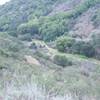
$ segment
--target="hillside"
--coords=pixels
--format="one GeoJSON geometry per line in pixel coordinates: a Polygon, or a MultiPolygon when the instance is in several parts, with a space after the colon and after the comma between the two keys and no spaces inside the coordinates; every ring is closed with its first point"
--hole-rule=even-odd
{"type": "MultiPolygon", "coordinates": [[[[35,92],[38,93],[39,91],[38,98],[45,98],[41,95],[45,95],[52,96],[49,98],[53,98],[53,95],[56,95],[55,100],[58,98],[56,94],[57,93],[58,95],[66,93],[70,94],[73,96],[77,94],[80,98],[80,95],[84,100],[84,96],[88,96],[86,100],[89,98],[94,98],[93,95],[94,94],[98,96],[99,96],[99,88],[96,87],[100,87],[99,84],[99,79],[100,61],[95,60],[86,58],[76,55],[67,54],[61,53],[53,49],[48,47],[44,42],[40,41],[34,40],[37,44],[38,45],[45,45],[45,48],[38,48],[38,50],[34,51],[26,47],[23,42],[7,35],[7,33],[0,33],[0,67],[1,71],[0,72],[1,76],[0,77],[2,81],[0,83],[0,95],[3,100],[14,99],[16,98],[18,100],[22,99],[29,98],[33,99],[33,96],[36,96],[35,92]],[[58,55],[64,55],[73,62],[73,65],[65,67],[64,69],[60,66],[56,65],[52,60],[52,56],[56,55],[60,54],[58,55]],[[34,88],[38,88],[35,91],[34,88]],[[40,92],[45,90],[45,92],[40,92]],[[45,88],[41,88],[44,86],[45,88]],[[48,92],[48,94],[44,93],[48,92]],[[44,52],[49,51],[46,53],[44,52]],[[26,89],[25,90],[25,91],[22,90],[26,89]],[[77,61],[76,59],[77,56],[77,61]],[[73,93],[74,90],[74,95],[73,93]]],[[[72,98],[69,94],[68,98],[72,98]]],[[[67,96],[67,95],[68,94],[64,95],[67,96]]],[[[61,98],[65,98],[63,97],[61,97],[61,98]]],[[[79,97],[74,97],[77,98],[79,97]]],[[[38,100],[40,99],[35,99],[38,100]]]]}
{"type": "Polygon", "coordinates": [[[100,0],[23,0],[11,0],[11,1],[1,6],[0,7],[0,80],[1,78],[0,85],[0,100],[99,100],[100,96],[100,37],[100,0]]]}

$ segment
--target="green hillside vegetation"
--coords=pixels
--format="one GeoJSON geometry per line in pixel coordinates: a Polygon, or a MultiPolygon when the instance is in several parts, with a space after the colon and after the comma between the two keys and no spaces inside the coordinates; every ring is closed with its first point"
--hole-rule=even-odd
{"type": "MultiPolygon", "coordinates": [[[[56,47],[59,51],[63,52],[72,53],[84,55],[88,57],[92,57],[97,55],[95,55],[96,51],[95,48],[96,50],[97,46],[96,48],[97,42],[94,44],[93,45],[94,41],[98,38],[94,37],[94,39],[92,39],[93,43],[91,43],[91,41],[76,40],[73,38],[68,37],[64,36],[61,37],[56,40],[56,47]]],[[[99,43],[99,38],[98,41],[99,43]]]]}
{"type": "Polygon", "coordinates": [[[11,0],[11,1],[1,6],[0,7],[0,80],[1,78],[0,85],[0,98],[3,98],[3,100],[45,100],[66,100],[66,97],[68,94],[68,98],[72,100],[99,100],[100,96],[100,37],[100,0],[84,0],[78,4],[73,9],[69,10],[64,10],[65,4],[75,3],[75,0],[17,0],[11,0]],[[80,28],[85,27],[83,26],[88,26],[85,30],[89,31],[86,37],[76,35],[76,32],[81,35],[80,28]],[[88,23],[88,25],[83,23],[86,20],[88,23]],[[54,11],[59,8],[58,12],[54,11]]]}
{"type": "MultiPolygon", "coordinates": [[[[52,51],[52,52],[55,56],[53,62],[50,56],[49,57],[48,55],[49,59],[45,58],[47,55],[42,48],[40,50],[42,54],[40,58],[36,51],[35,55],[32,50],[28,48],[19,40],[8,35],[6,34],[8,33],[0,33],[0,66],[1,70],[4,70],[6,71],[6,75],[2,77],[1,85],[1,94],[4,88],[3,86],[4,82],[8,82],[12,80],[13,78],[14,83],[12,81],[11,84],[16,84],[14,85],[17,87],[19,87],[19,83],[21,88],[23,84],[23,82],[31,85],[30,82],[32,78],[33,80],[33,84],[39,84],[40,87],[45,86],[45,88],[47,92],[52,91],[55,95],[55,92],[60,95],[61,94],[68,93],[68,92],[72,93],[72,96],[76,95],[76,93],[78,93],[77,95],[82,98],[86,95],[89,96],[89,95],[93,96],[94,94],[98,96],[99,96],[99,88],[98,89],[96,88],[100,86],[99,85],[98,81],[94,81],[94,80],[98,80],[99,76],[99,64],[97,61],[93,60],[95,62],[93,63],[95,67],[91,68],[91,70],[85,69],[80,69],[80,64],[79,62],[83,63],[83,66],[85,66],[84,63],[87,63],[91,65],[91,64],[90,60],[87,60],[76,55],[77,57],[77,61],[75,55],[66,54],[58,52],[49,48],[50,52],[52,51]],[[27,63],[24,57],[26,55],[30,55],[41,61],[41,66],[30,64],[27,63]],[[57,61],[61,61],[61,65],[60,62],[56,65],[57,61]],[[24,74],[25,78],[23,80],[22,78],[24,74]],[[29,74],[30,72],[31,76],[30,78],[29,74]],[[13,77],[15,77],[14,75],[16,74],[16,78],[13,77]],[[65,68],[66,69],[61,69],[64,67],[65,68]],[[92,84],[92,83],[96,85],[95,86],[93,85],[92,84]],[[46,62],[45,66],[44,63],[44,62],[46,62]],[[63,66],[63,67],[61,67],[59,66],[63,66]],[[58,83],[61,82],[61,84],[58,83]],[[72,62],[69,61],[71,60],[72,62]],[[67,89],[65,88],[68,87],[67,89]],[[73,65],[72,63],[73,61],[73,65]],[[26,70],[27,68],[27,72],[26,70]],[[28,77],[28,81],[27,79],[28,77]],[[35,77],[35,81],[34,79],[35,77]]],[[[2,71],[1,74],[5,73],[2,71]]],[[[2,93],[1,97],[3,95],[2,93]]],[[[10,88],[12,87],[7,87],[10,88]]],[[[23,92],[22,93],[24,96],[23,92]]],[[[15,95],[17,94],[12,94],[15,95]]]]}

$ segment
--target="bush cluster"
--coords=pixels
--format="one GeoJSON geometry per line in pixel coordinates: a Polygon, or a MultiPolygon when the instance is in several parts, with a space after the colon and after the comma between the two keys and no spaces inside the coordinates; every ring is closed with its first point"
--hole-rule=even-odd
{"type": "Polygon", "coordinates": [[[55,64],[59,65],[63,67],[70,66],[72,65],[72,63],[66,56],[62,55],[55,55],[54,58],[54,63],[57,63],[55,64]]]}
{"type": "Polygon", "coordinates": [[[68,36],[64,36],[59,38],[56,40],[56,47],[59,51],[63,52],[72,53],[84,55],[88,57],[93,57],[95,55],[95,51],[94,46],[91,42],[87,42],[82,40],[77,40],[72,38],[66,37],[68,36]]]}

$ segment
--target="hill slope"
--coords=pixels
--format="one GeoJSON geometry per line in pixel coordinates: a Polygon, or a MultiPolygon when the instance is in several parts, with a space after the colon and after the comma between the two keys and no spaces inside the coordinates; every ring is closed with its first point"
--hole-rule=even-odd
{"type": "MultiPolygon", "coordinates": [[[[78,1],[74,0],[62,0],[64,1],[60,0],[53,0],[55,1],[50,0],[46,1],[47,0],[39,0],[35,1],[31,0],[26,1],[20,0],[13,0],[6,4],[2,6],[1,5],[0,14],[0,29],[1,31],[8,30],[12,31],[13,30],[17,28],[18,26],[19,25],[23,23],[28,21],[33,15],[33,19],[35,15],[36,16],[39,18],[41,16],[45,16],[49,15],[49,16],[53,15],[52,16],[56,14],[56,13],[67,12],[65,13],[70,12],[72,12],[74,14],[75,11],[76,13],[77,14],[72,16],[81,17],[80,14],[82,14],[83,18],[86,13],[87,17],[89,17],[88,13],[92,13],[90,12],[93,11],[92,14],[89,19],[90,19],[90,22],[87,22],[91,24],[92,23],[91,20],[94,21],[92,17],[95,16],[93,17],[97,16],[97,20],[99,20],[98,17],[99,19],[98,12],[99,14],[100,4],[99,0],[76,0],[78,1]]],[[[75,27],[75,31],[77,29],[81,30],[77,27],[75,27]]],[[[75,23],[78,24],[80,23],[76,21],[75,23]]],[[[84,27],[86,23],[83,23],[83,25],[84,27]]],[[[83,31],[85,30],[82,26],[83,31]]],[[[94,23],[99,23],[95,21],[94,23]]],[[[84,32],[87,34],[90,32],[90,30],[88,33],[84,32]]],[[[83,20],[84,22],[84,17],[83,20]]],[[[92,25],[94,26],[93,23],[92,25]]],[[[67,20],[66,18],[65,20],[67,20]]],[[[91,30],[93,30],[92,28],[91,30]]]]}
{"type": "Polygon", "coordinates": [[[100,59],[100,4],[100,0],[23,0],[12,0],[4,5],[0,7],[0,80],[1,78],[0,85],[0,99],[7,100],[31,100],[29,99],[36,100],[93,100],[99,100],[100,96],[100,59]]]}
{"type": "Polygon", "coordinates": [[[34,99],[35,93],[39,93],[37,97],[43,99],[42,95],[47,95],[51,96],[52,99],[54,94],[55,95],[63,95],[69,93],[73,96],[69,96],[67,97],[72,98],[77,94],[78,97],[73,98],[81,98],[85,99],[84,98],[86,95],[87,100],[91,98],[98,98],[99,94],[99,78],[100,62],[96,60],[92,59],[84,58],[80,56],[76,55],[67,54],[61,53],[57,51],[54,49],[48,47],[44,42],[36,40],[34,40],[37,44],[38,45],[45,45],[47,49],[43,48],[39,48],[34,52],[35,49],[32,50],[28,48],[24,44],[24,43],[19,40],[15,38],[11,37],[5,33],[0,33],[0,72],[1,76],[0,77],[2,81],[0,83],[0,96],[5,100],[16,98],[18,100],[28,98],[34,99]],[[64,55],[73,62],[73,65],[62,68],[62,66],[56,65],[53,61],[52,56],[58,55],[56,54],[63,55],[64,55]],[[39,89],[35,91],[32,91],[36,88],[36,84],[39,87],[42,89],[39,89]],[[46,91],[41,93],[41,91],[45,91],[44,90],[46,91]],[[44,87],[46,88],[42,88],[40,87],[44,87]],[[27,95],[27,91],[29,91],[28,93],[27,95]],[[48,91],[48,94],[44,94],[47,93],[48,91]],[[48,51],[47,53],[45,52],[48,51]],[[24,89],[25,91],[22,90],[24,89]],[[33,94],[30,93],[32,92],[33,94]]]}

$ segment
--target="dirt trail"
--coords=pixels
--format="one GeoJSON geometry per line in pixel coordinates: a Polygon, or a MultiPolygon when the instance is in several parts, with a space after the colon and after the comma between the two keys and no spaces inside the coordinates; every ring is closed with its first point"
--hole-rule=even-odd
{"type": "Polygon", "coordinates": [[[24,57],[27,63],[32,64],[39,66],[41,65],[38,60],[32,57],[33,56],[25,55],[25,57],[24,57]]]}

